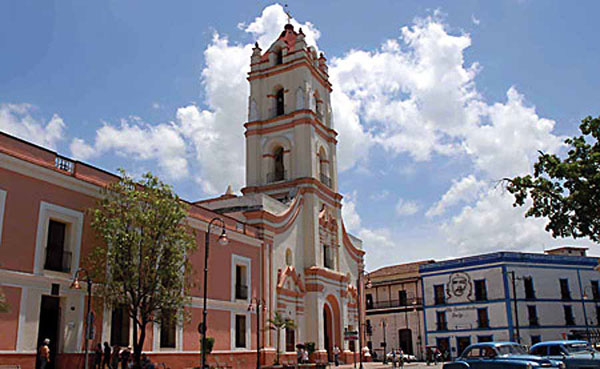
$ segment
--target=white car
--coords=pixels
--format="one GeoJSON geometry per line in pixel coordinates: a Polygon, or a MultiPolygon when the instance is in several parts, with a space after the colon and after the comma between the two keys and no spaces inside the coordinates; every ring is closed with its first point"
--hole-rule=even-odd
{"type": "MultiPolygon", "coordinates": [[[[408,363],[409,362],[413,362],[417,361],[416,357],[413,355],[407,354],[403,354],[403,361],[408,363]]],[[[393,356],[393,352],[394,351],[390,352],[386,355],[388,361],[392,361],[394,354],[393,356]]],[[[397,350],[396,352],[396,360],[399,360],[400,358],[400,354],[397,350]]]]}

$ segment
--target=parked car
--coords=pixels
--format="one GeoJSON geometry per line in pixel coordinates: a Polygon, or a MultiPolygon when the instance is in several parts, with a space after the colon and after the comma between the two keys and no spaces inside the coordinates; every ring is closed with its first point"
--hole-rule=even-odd
{"type": "Polygon", "coordinates": [[[521,368],[525,369],[540,368],[550,368],[565,369],[565,364],[560,361],[552,360],[528,354],[526,350],[519,344],[512,342],[487,342],[483,343],[479,343],[468,346],[458,358],[454,362],[443,364],[443,369],[512,369],[521,368]]]}
{"type": "MultiPolygon", "coordinates": [[[[413,362],[417,361],[417,358],[413,355],[407,354],[403,354],[403,358],[404,362],[413,362]]],[[[392,360],[394,355],[393,356],[394,351],[392,351],[386,354],[386,356],[388,361],[390,361],[392,360]]],[[[396,360],[399,360],[400,353],[398,352],[400,351],[395,351],[396,355],[396,360]]]]}
{"type": "Polygon", "coordinates": [[[530,353],[554,360],[560,360],[564,362],[567,369],[583,369],[600,368],[600,353],[593,348],[587,341],[575,340],[562,340],[558,341],[551,341],[543,342],[533,345],[530,349],[530,353]]]}

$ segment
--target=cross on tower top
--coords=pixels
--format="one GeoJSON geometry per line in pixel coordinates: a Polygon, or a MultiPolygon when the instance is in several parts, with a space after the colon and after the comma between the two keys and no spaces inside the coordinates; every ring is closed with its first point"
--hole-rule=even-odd
{"type": "Polygon", "coordinates": [[[288,20],[287,24],[291,24],[291,19],[292,17],[290,12],[288,8],[288,4],[285,4],[284,6],[285,10],[284,11],[287,16],[288,20]]]}

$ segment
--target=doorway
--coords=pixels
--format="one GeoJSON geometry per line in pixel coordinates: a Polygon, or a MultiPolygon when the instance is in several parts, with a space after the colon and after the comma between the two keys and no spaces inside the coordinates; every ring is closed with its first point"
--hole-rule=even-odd
{"type": "Polygon", "coordinates": [[[457,356],[458,356],[462,355],[463,351],[471,344],[471,340],[470,336],[465,336],[467,337],[457,337],[457,356]]]}
{"type": "Polygon", "coordinates": [[[399,341],[400,343],[400,347],[405,354],[409,354],[412,355],[414,354],[413,350],[412,337],[412,333],[411,329],[400,329],[398,332],[399,341]]]}
{"type": "Polygon", "coordinates": [[[44,339],[50,339],[49,350],[50,348],[50,361],[46,367],[49,369],[54,369],[55,365],[58,346],[60,315],[60,298],[56,296],[47,296],[43,295],[41,299],[40,315],[39,320],[38,330],[37,349],[42,345],[44,339]]]}
{"type": "Polygon", "coordinates": [[[328,305],[325,303],[323,310],[324,334],[324,347],[327,352],[327,358],[329,362],[332,362],[332,354],[333,350],[332,343],[332,313],[328,305]]]}
{"type": "Polygon", "coordinates": [[[436,338],[436,344],[437,348],[440,352],[442,354],[442,358],[444,358],[449,357],[450,353],[450,341],[448,337],[440,337],[436,338]]]}

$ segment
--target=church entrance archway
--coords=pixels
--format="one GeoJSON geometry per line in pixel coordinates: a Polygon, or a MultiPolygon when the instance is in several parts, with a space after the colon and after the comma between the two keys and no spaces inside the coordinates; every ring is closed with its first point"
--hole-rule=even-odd
{"type": "Polygon", "coordinates": [[[343,343],[341,339],[342,324],[341,319],[340,306],[336,297],[332,295],[328,295],[324,304],[323,311],[323,320],[324,328],[323,326],[324,338],[324,348],[327,352],[328,360],[333,362],[333,347],[337,346],[341,351],[343,347],[343,343]]]}

